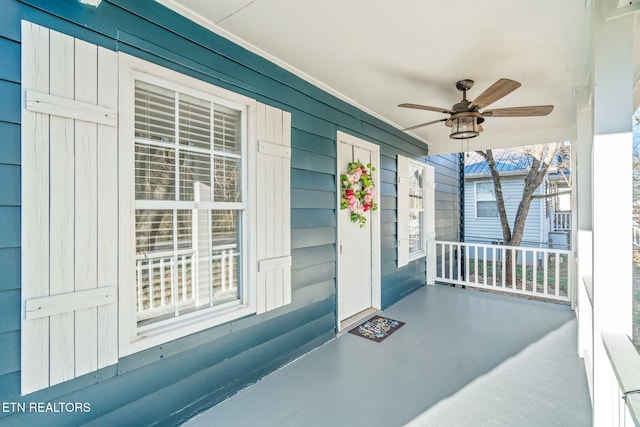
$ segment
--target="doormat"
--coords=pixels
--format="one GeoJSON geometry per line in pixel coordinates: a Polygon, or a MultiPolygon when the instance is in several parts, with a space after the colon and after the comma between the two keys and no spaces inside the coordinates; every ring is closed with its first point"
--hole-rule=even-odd
{"type": "Polygon", "coordinates": [[[381,342],[405,324],[406,323],[379,316],[375,316],[352,329],[348,332],[376,342],[381,342]]]}

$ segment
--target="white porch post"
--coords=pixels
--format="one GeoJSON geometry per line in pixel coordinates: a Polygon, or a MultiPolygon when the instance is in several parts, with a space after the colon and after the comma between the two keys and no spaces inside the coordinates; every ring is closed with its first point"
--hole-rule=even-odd
{"type": "MultiPolygon", "coordinates": [[[[573,216],[572,221],[572,230],[592,230],[592,214],[591,210],[592,202],[591,196],[592,188],[592,170],[591,157],[593,142],[593,111],[588,88],[581,87],[576,90],[576,108],[577,140],[573,150],[571,170],[573,177],[573,193],[571,199],[573,216]]],[[[577,233],[573,233],[572,237],[575,241],[577,233]]],[[[574,240],[572,247],[576,247],[574,240]]]]}
{"type": "MultiPolygon", "coordinates": [[[[594,406],[593,419],[594,425],[610,425],[612,412],[611,381],[607,376],[610,365],[602,340],[602,332],[629,334],[631,330],[632,273],[631,244],[631,210],[632,202],[631,179],[633,92],[633,16],[625,16],[606,21],[596,12],[594,27],[594,91],[593,96],[594,118],[594,133],[592,153],[593,296],[594,374],[593,402],[594,406]]],[[[588,225],[588,218],[582,218],[585,222],[579,225],[588,225]]],[[[596,7],[604,5],[596,2],[596,7]]]]}

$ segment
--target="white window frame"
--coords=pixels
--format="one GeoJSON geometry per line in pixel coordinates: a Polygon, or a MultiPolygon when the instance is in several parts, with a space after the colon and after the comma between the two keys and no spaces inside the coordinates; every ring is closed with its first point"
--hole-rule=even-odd
{"type": "Polygon", "coordinates": [[[255,100],[120,52],[119,63],[119,218],[120,225],[119,246],[119,305],[119,353],[121,357],[215,326],[256,313],[256,292],[254,260],[255,254],[250,243],[251,224],[255,224],[254,211],[251,207],[250,184],[253,180],[256,167],[256,104],[255,100]],[[135,276],[135,240],[134,141],[134,113],[133,108],[135,80],[141,80],[237,109],[240,105],[243,111],[242,174],[242,191],[244,207],[242,214],[241,244],[242,250],[240,267],[242,279],[238,300],[152,324],[141,329],[137,327],[135,276]]]}
{"type": "MultiPolygon", "coordinates": [[[[421,239],[421,250],[412,253],[409,249],[409,256],[408,258],[409,262],[419,259],[426,256],[427,237],[426,234],[426,216],[425,203],[427,202],[426,191],[426,164],[418,162],[408,158],[408,167],[407,174],[408,176],[411,166],[422,170],[423,181],[422,186],[422,201],[423,205],[422,209],[408,208],[407,213],[408,217],[413,212],[418,211],[422,214],[420,231],[421,239]]],[[[408,232],[409,238],[411,234],[408,232]]]]}
{"type": "MultiPolygon", "coordinates": [[[[485,184],[490,183],[493,187],[493,182],[490,180],[483,180],[474,182],[474,214],[476,219],[485,220],[491,220],[499,218],[499,214],[495,216],[479,216],[478,213],[478,189],[477,191],[478,184],[485,184]]],[[[494,194],[494,199],[497,207],[497,198],[494,194]]],[[[487,200],[481,200],[484,201],[489,201],[487,200]]]]}

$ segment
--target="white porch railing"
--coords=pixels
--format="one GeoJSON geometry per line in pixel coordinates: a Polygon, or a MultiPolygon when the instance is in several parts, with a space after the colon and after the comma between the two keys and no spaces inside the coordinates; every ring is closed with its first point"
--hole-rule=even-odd
{"type": "Polygon", "coordinates": [[[482,244],[463,242],[435,241],[436,270],[435,281],[498,291],[513,294],[532,296],[561,301],[572,302],[573,294],[572,274],[571,270],[573,266],[572,253],[568,250],[532,248],[513,246],[482,244]]]}
{"type": "Polygon", "coordinates": [[[571,212],[553,212],[552,225],[552,231],[571,231],[572,216],[571,212]]]}
{"type": "Polygon", "coordinates": [[[194,277],[194,250],[183,250],[176,253],[170,252],[162,252],[151,254],[144,254],[136,256],[136,288],[138,321],[164,313],[173,311],[177,305],[190,303],[195,300],[194,277]]]}
{"type": "Polygon", "coordinates": [[[136,256],[136,281],[137,315],[139,321],[173,312],[177,315],[180,308],[190,306],[210,306],[237,296],[238,288],[237,265],[239,261],[239,254],[236,244],[213,246],[208,257],[197,258],[197,250],[181,250],[176,253],[169,251],[150,254],[141,254],[136,256]]]}
{"type": "Polygon", "coordinates": [[[640,392],[638,388],[640,381],[640,373],[636,368],[640,362],[640,356],[632,344],[628,336],[621,334],[602,333],[602,340],[609,360],[596,367],[603,370],[599,377],[607,389],[603,392],[597,391],[595,398],[599,399],[598,406],[598,412],[594,421],[594,425],[601,425],[604,420],[609,426],[630,427],[640,425],[640,392]]]}

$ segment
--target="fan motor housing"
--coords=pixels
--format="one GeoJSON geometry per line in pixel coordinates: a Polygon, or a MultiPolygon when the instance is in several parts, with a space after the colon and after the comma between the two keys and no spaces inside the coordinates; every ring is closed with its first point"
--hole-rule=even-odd
{"type": "Polygon", "coordinates": [[[461,91],[465,91],[470,89],[474,86],[474,81],[470,79],[462,79],[456,83],[456,88],[461,91]]]}
{"type": "Polygon", "coordinates": [[[484,117],[478,112],[476,111],[472,111],[466,110],[468,111],[456,112],[453,114],[445,121],[445,125],[452,128],[453,120],[460,117],[467,117],[472,116],[476,117],[477,124],[481,124],[485,121],[484,117]]]}

